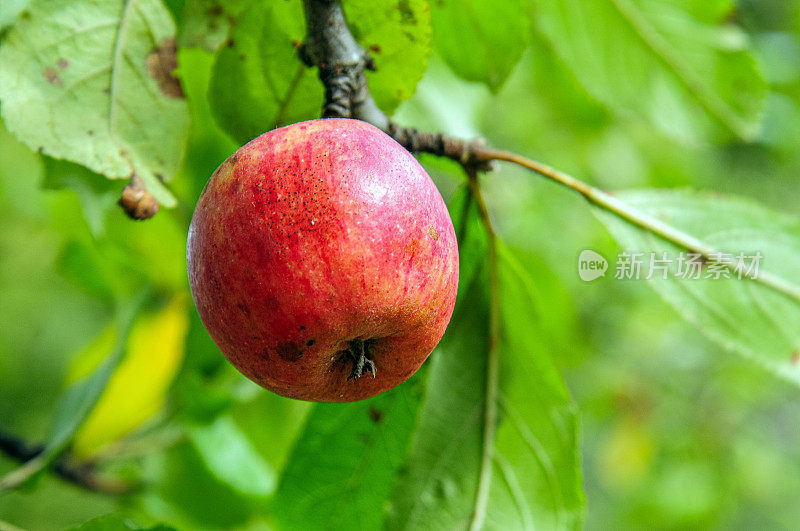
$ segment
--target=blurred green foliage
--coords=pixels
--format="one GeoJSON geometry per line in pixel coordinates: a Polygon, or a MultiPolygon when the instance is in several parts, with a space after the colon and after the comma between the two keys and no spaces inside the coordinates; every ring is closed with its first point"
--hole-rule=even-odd
{"type": "MultiPolygon", "coordinates": [[[[492,145],[529,155],[605,189],[694,187],[755,198],[774,210],[796,214],[800,196],[800,5],[797,0],[681,1],[613,0],[510,2],[495,10],[488,1],[436,1],[431,10],[421,1],[407,2],[397,18],[394,4],[357,2],[348,15],[376,18],[353,23],[385,73],[374,73],[378,101],[396,110],[397,122],[468,137],[482,136],[492,145]],[[636,49],[636,33],[617,31],[633,8],[639,32],[654,28],[680,53],[659,58],[636,49]],[[690,69],[697,85],[675,81],[674,64],[690,69]]],[[[516,262],[531,280],[534,292],[513,291],[508,308],[530,304],[536,315],[510,313],[507,325],[517,337],[505,359],[525,364],[522,381],[505,366],[503,384],[517,404],[532,400],[523,414],[544,441],[556,438],[530,396],[556,401],[567,425],[575,412],[549,359],[558,366],[577,405],[587,529],[681,528],[792,529],[800,520],[800,438],[798,389],[706,339],[641,281],[579,280],[576,256],[585,248],[613,257],[619,248],[580,198],[515,167],[501,166],[481,179],[497,231],[516,262]],[[521,351],[537,353],[534,360],[519,358],[521,351]]],[[[114,319],[119,302],[149,290],[145,311],[154,312],[188,289],[185,274],[185,236],[194,203],[211,172],[243,141],[277,123],[315,117],[322,93],[314,72],[299,66],[290,40],[303,38],[302,24],[295,19],[282,42],[270,41],[271,33],[248,34],[246,24],[272,16],[300,16],[299,0],[267,8],[243,1],[170,0],[164,3],[178,24],[178,69],[190,124],[181,167],[168,185],[178,203],[147,222],[131,222],[114,204],[124,186],[75,164],[34,152],[0,127],[0,428],[34,442],[46,440],[72,363],[114,319]],[[282,114],[274,104],[291,88],[296,105],[282,114]],[[258,67],[241,67],[241,47],[258,56],[258,67]],[[235,24],[243,8],[261,13],[235,24]],[[268,76],[283,90],[267,94],[268,76]]],[[[424,372],[391,393],[346,409],[337,405],[312,406],[266,393],[229,367],[191,308],[183,364],[160,411],[132,434],[108,445],[96,456],[101,473],[142,486],[133,494],[113,496],[89,492],[47,473],[17,491],[0,492],[0,520],[25,529],[63,529],[111,512],[83,529],[139,529],[162,523],[182,529],[294,529],[316,509],[326,514],[322,527],[340,525],[333,505],[310,506],[341,473],[369,465],[370,471],[323,500],[348,500],[344,514],[360,514],[362,525],[374,529],[387,513],[389,526],[401,527],[412,497],[390,483],[399,472],[402,485],[418,485],[439,437],[447,435],[430,400],[459,410],[474,390],[467,381],[459,396],[441,385],[455,370],[480,375],[480,351],[461,363],[444,355],[483,344],[484,294],[463,280],[486,276],[479,263],[485,251],[475,218],[465,219],[471,229],[462,245],[462,308],[449,335],[424,372]],[[408,448],[420,460],[402,463],[408,448]]],[[[441,505],[419,509],[446,527],[458,520],[446,511],[463,503],[466,465],[454,462],[429,494],[441,505]]],[[[455,163],[421,157],[446,199],[455,195],[464,180],[455,163]]],[[[0,31],[7,32],[28,3],[16,1],[0,6],[0,31]]],[[[560,456],[558,477],[579,481],[575,456],[560,456]]],[[[569,483],[562,485],[565,504],[580,519],[581,495],[569,483]]],[[[499,446],[513,458],[522,453],[509,433],[500,432],[499,446]]],[[[19,464],[0,454],[0,476],[19,464]]],[[[489,525],[505,524],[502,511],[490,515],[489,525]]],[[[510,500],[499,496],[492,507],[510,508],[510,500]]],[[[529,485],[532,502],[547,498],[529,485]]]]}

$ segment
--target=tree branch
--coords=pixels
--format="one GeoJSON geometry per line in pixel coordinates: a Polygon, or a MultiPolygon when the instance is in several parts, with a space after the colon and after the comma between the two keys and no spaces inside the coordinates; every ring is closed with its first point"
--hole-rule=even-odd
{"type": "MultiPolygon", "coordinates": [[[[114,480],[98,476],[92,463],[73,463],[62,457],[53,463],[53,471],[56,475],[69,482],[88,490],[110,494],[123,494],[131,491],[131,487],[124,483],[114,480]]],[[[0,430],[0,448],[5,454],[21,463],[25,463],[39,456],[45,448],[40,445],[32,445],[20,438],[0,430]]]]}
{"type": "Polygon", "coordinates": [[[389,119],[376,105],[368,87],[365,70],[375,70],[375,63],[363,47],[357,43],[347,24],[340,0],[303,0],[307,27],[306,41],[300,49],[300,57],[308,66],[316,66],[319,70],[319,77],[325,87],[325,101],[322,114],[323,118],[339,117],[360,119],[380,128],[411,152],[418,153],[429,153],[454,160],[463,166],[466,171],[487,171],[491,169],[491,160],[476,156],[485,145],[479,140],[470,141],[451,137],[439,133],[419,131],[413,128],[400,126],[389,119]]]}

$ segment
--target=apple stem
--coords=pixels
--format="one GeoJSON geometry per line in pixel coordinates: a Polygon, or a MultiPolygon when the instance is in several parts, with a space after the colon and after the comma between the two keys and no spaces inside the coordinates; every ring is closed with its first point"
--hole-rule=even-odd
{"type": "Polygon", "coordinates": [[[346,351],[353,363],[353,368],[350,375],[348,376],[348,380],[360,378],[365,372],[365,368],[369,370],[374,378],[376,377],[376,366],[369,356],[369,340],[364,340],[357,338],[350,341],[349,347],[346,351]]]}

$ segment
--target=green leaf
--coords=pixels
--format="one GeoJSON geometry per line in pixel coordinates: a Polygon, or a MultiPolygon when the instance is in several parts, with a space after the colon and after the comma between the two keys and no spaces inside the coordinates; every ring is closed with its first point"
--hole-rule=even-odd
{"type": "Polygon", "coordinates": [[[379,107],[388,114],[392,113],[401,102],[411,97],[426,70],[428,57],[431,50],[431,16],[427,0],[376,1],[372,0],[347,0],[343,5],[350,29],[357,40],[367,51],[375,61],[377,71],[366,73],[371,93],[379,107]]]}
{"type": "Polygon", "coordinates": [[[74,240],[67,243],[59,256],[57,265],[59,274],[90,295],[103,299],[111,300],[125,289],[119,286],[129,279],[119,277],[125,273],[107,262],[96,248],[78,240],[74,240]]]}
{"type": "MultiPolygon", "coordinates": [[[[506,251],[501,248],[499,270],[502,332],[497,348],[501,367],[498,404],[499,419],[493,448],[485,526],[490,529],[579,528],[584,511],[577,438],[577,415],[544,341],[545,334],[540,330],[541,314],[547,311],[524,268],[506,251]]],[[[474,270],[471,282],[460,291],[456,311],[443,341],[433,356],[425,397],[409,455],[392,495],[387,528],[392,529],[462,529],[470,526],[477,508],[476,500],[482,464],[487,394],[489,295],[486,254],[461,252],[461,273],[474,270]],[[465,258],[477,264],[465,264],[465,258]]]]}
{"type": "Polygon", "coordinates": [[[125,178],[137,173],[162,205],[172,206],[175,200],[161,182],[171,178],[179,166],[187,131],[188,117],[180,85],[170,72],[175,66],[174,24],[160,0],[81,0],[67,3],[56,0],[33,0],[27,13],[7,35],[0,50],[0,76],[5,81],[0,86],[3,117],[9,130],[31,148],[57,158],[72,161],[110,178],[125,178]]]}
{"type": "Polygon", "coordinates": [[[419,373],[398,387],[371,399],[347,404],[318,404],[314,408],[286,466],[275,500],[275,513],[283,529],[378,529],[383,519],[382,505],[388,496],[408,445],[420,401],[421,382],[419,373]]]}
{"type": "Polygon", "coordinates": [[[244,143],[277,126],[313,118],[319,115],[323,100],[323,89],[312,70],[305,67],[298,57],[296,50],[306,34],[301,2],[255,2],[250,3],[231,32],[226,43],[218,53],[209,88],[209,97],[212,109],[220,127],[240,142],[244,143]]]}
{"type": "MultiPolygon", "coordinates": [[[[684,318],[725,348],[755,362],[774,374],[800,386],[800,284],[800,221],[797,217],[780,214],[748,201],[716,195],[686,191],[651,191],[622,192],[616,196],[629,205],[673,227],[722,253],[729,253],[735,259],[741,252],[744,269],[757,265],[757,279],[738,278],[738,272],[727,269],[729,278],[715,273],[716,267],[705,266],[697,279],[685,266],[679,271],[681,253],[687,251],[600,210],[595,212],[629,254],[643,253],[642,276],[648,276],[652,253],[660,260],[666,252],[668,270],[650,275],[650,284],[684,318]],[[764,259],[752,259],[759,252],[764,259]]],[[[617,276],[622,268],[618,263],[617,276]]]]}
{"type": "Polygon", "coordinates": [[[129,531],[133,530],[154,531],[167,531],[174,530],[175,528],[161,524],[145,527],[141,526],[134,521],[125,517],[113,514],[108,514],[90,520],[80,525],[70,528],[70,531],[129,531]]]}
{"type": "Polygon", "coordinates": [[[165,453],[154,453],[147,469],[149,482],[153,488],[143,492],[143,500],[152,516],[160,520],[174,522],[182,529],[240,529],[259,512],[264,510],[258,505],[263,505],[263,500],[244,495],[233,489],[230,484],[221,480],[208,469],[203,459],[192,444],[186,443],[172,447],[165,453]]]}
{"type": "Polygon", "coordinates": [[[431,358],[425,396],[409,454],[393,491],[386,525],[387,529],[464,529],[468,527],[476,494],[481,456],[483,414],[485,402],[487,349],[488,297],[484,278],[476,279],[458,301],[456,310],[443,340],[431,358]]]}
{"type": "MultiPolygon", "coordinates": [[[[305,67],[298,58],[297,49],[305,37],[306,28],[301,2],[251,2],[238,19],[226,43],[219,52],[214,68],[209,94],[213,111],[220,126],[242,143],[278,126],[319,117],[323,102],[324,90],[315,70],[305,67]]],[[[350,0],[345,6],[351,30],[374,58],[379,71],[368,74],[371,89],[376,101],[386,112],[390,112],[402,101],[411,96],[425,69],[425,60],[430,50],[430,19],[424,0],[405,0],[399,3],[369,0],[350,0]]]]}
{"type": "Polygon", "coordinates": [[[550,339],[542,328],[550,310],[549,299],[542,299],[529,273],[530,267],[522,264],[508,251],[500,247],[500,279],[502,336],[499,348],[502,371],[499,410],[502,421],[498,427],[494,451],[493,477],[486,524],[489,529],[580,529],[586,501],[582,490],[578,434],[578,412],[552,359],[550,339]]]}
{"type": "Polygon", "coordinates": [[[43,157],[45,172],[44,180],[42,186],[46,189],[56,190],[61,189],[71,189],[79,196],[85,218],[93,235],[97,238],[105,233],[105,218],[110,210],[117,207],[116,203],[122,192],[122,183],[111,181],[83,166],[63,160],[54,159],[50,157],[43,157]]]}
{"type": "Polygon", "coordinates": [[[102,394],[112,374],[123,358],[126,344],[134,319],[148,294],[142,292],[131,300],[121,304],[117,316],[117,333],[113,349],[92,374],[76,382],[64,391],[57,406],[50,435],[42,453],[0,479],[0,491],[17,487],[27,482],[46,468],[66,449],[102,394]]]}
{"type": "Polygon", "coordinates": [[[717,4],[708,10],[692,9],[690,13],[674,3],[655,0],[554,0],[536,2],[534,17],[537,27],[564,62],[592,95],[622,114],[634,112],[676,138],[690,140],[703,138],[709,117],[742,139],[753,139],[758,132],[761,112],[766,94],[766,86],[750,53],[748,40],[743,31],[729,24],[721,24],[723,11],[717,4]]]}
{"type": "Polygon", "coordinates": [[[237,492],[248,496],[267,497],[274,491],[276,484],[275,472],[260,456],[248,438],[238,427],[230,416],[219,418],[209,425],[193,427],[189,429],[189,438],[208,469],[219,480],[229,485],[237,492]]]}
{"type": "Polygon", "coordinates": [[[15,23],[17,19],[31,1],[29,0],[5,0],[0,6],[0,32],[15,23]]]}
{"type": "Polygon", "coordinates": [[[488,0],[433,0],[431,4],[431,15],[433,23],[433,38],[436,49],[453,71],[465,80],[483,82],[494,92],[498,91],[522,56],[530,41],[530,20],[527,3],[522,0],[495,2],[488,0]]]}
{"type": "Polygon", "coordinates": [[[248,0],[228,0],[224,2],[217,0],[186,0],[180,12],[178,23],[180,28],[178,42],[181,47],[201,47],[209,51],[215,51],[224,43],[232,26],[237,25],[239,15],[246,5],[248,0]]]}

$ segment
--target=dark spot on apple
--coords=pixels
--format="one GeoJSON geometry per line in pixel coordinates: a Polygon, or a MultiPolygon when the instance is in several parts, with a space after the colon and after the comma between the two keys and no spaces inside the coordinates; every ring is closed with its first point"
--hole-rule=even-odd
{"type": "Polygon", "coordinates": [[[169,98],[185,98],[179,79],[173,73],[177,68],[177,46],[174,38],[166,38],[161,40],[153,50],[145,57],[145,69],[149,76],[157,81],[160,91],[169,98]]]}
{"type": "Polygon", "coordinates": [[[280,358],[285,361],[292,362],[296,362],[303,357],[303,351],[294,343],[288,342],[278,345],[276,350],[280,358]]]}
{"type": "Polygon", "coordinates": [[[369,46],[369,50],[374,53],[381,53],[381,48],[380,46],[376,44],[373,44],[369,46]]]}
{"type": "Polygon", "coordinates": [[[259,357],[260,357],[265,360],[270,361],[269,350],[265,348],[260,352],[259,353],[259,357]]]}
{"type": "Polygon", "coordinates": [[[235,306],[244,313],[248,315],[250,315],[250,309],[246,304],[242,303],[239,303],[235,306]]]}
{"type": "Polygon", "coordinates": [[[439,238],[439,234],[435,227],[431,226],[429,229],[428,233],[431,238],[436,242],[439,238]]]}
{"type": "Polygon", "coordinates": [[[304,330],[307,328],[303,325],[301,325],[300,328],[300,330],[304,330]]]}
{"type": "Polygon", "coordinates": [[[795,350],[797,351],[793,351],[790,357],[790,363],[794,366],[800,366],[800,350],[795,350]]]}
{"type": "Polygon", "coordinates": [[[69,64],[67,60],[63,58],[60,58],[57,64],[59,68],[62,69],[62,70],[67,68],[69,64]]]}
{"type": "Polygon", "coordinates": [[[63,83],[55,69],[51,67],[46,67],[43,72],[43,76],[47,82],[60,87],[63,83]]]}
{"type": "Polygon", "coordinates": [[[313,346],[315,343],[315,339],[311,339],[306,342],[306,346],[313,346]]]}
{"type": "Polygon", "coordinates": [[[381,410],[374,407],[370,407],[368,411],[368,414],[371,420],[375,423],[379,423],[382,421],[383,417],[383,413],[381,410]]]}

